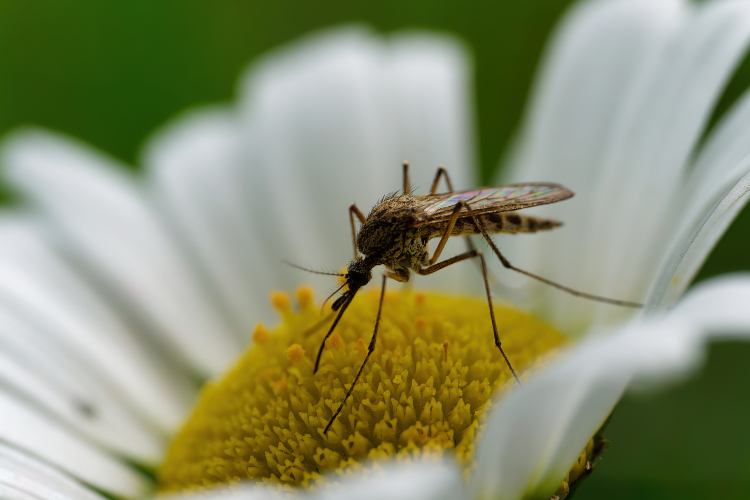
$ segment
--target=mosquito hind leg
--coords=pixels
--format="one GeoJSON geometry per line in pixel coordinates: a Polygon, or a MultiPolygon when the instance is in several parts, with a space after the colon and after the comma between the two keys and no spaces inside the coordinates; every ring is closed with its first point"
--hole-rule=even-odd
{"type": "MultiPolygon", "coordinates": [[[[642,308],[644,304],[634,302],[608,298],[576,290],[547,279],[540,276],[514,266],[509,262],[499,250],[491,238],[470,206],[467,203],[466,207],[475,224],[488,244],[505,268],[510,269],[565,292],[577,297],[581,297],[605,303],[627,307],[642,308]]],[[[486,271],[485,273],[485,281],[486,279],[486,271]]]]}
{"type": "MultiPolygon", "coordinates": [[[[450,219],[446,230],[441,238],[435,251],[429,262],[432,265],[437,261],[449,238],[461,211],[466,205],[465,201],[459,201],[456,205],[450,219]]],[[[441,166],[438,170],[431,191],[432,195],[436,190],[441,175],[445,176],[446,181],[452,193],[452,187],[446,170],[441,166]]],[[[465,236],[464,239],[469,252],[477,250],[470,236],[465,236]]],[[[492,282],[496,284],[498,280],[490,271],[484,270],[482,275],[487,275],[492,282]]]]}
{"type": "Polygon", "coordinates": [[[373,352],[375,347],[383,303],[387,277],[383,274],[383,278],[381,292],[378,309],[373,334],[370,342],[368,346],[368,350],[364,360],[361,365],[357,373],[344,398],[324,429],[324,434],[326,434],[344,407],[362,373],[364,368],[373,352]]]}
{"type": "Polygon", "coordinates": [[[409,161],[404,161],[402,165],[403,167],[403,188],[402,195],[411,195],[412,193],[409,174],[409,161]]]}
{"type": "Polygon", "coordinates": [[[480,250],[474,249],[445,260],[439,263],[417,270],[417,273],[421,275],[428,275],[438,271],[458,262],[472,258],[479,258],[481,266],[492,325],[495,344],[499,350],[517,383],[521,388],[522,385],[518,376],[510,362],[502,347],[497,327],[493,304],[491,296],[489,283],[486,263],[483,254],[480,250]]]}

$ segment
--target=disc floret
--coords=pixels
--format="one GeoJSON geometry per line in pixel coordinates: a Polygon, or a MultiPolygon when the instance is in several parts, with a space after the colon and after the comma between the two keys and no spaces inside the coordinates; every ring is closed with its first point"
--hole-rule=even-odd
{"type": "MultiPolygon", "coordinates": [[[[297,310],[276,295],[273,302],[282,315],[282,323],[271,331],[259,324],[252,336],[255,342],[221,380],[207,382],[192,415],[169,448],[167,459],[159,470],[160,491],[173,491],[250,480],[311,487],[364,467],[371,467],[374,459],[409,460],[453,454],[470,474],[476,440],[481,436],[485,414],[493,405],[493,396],[516,385],[494,343],[484,300],[407,292],[389,292],[385,295],[378,343],[347,404],[326,435],[323,430],[346,393],[367,352],[380,291],[360,293],[328,340],[315,374],[315,355],[326,329],[310,330],[321,321],[320,310],[313,302],[309,287],[297,290],[297,310]]],[[[506,352],[522,374],[541,363],[561,345],[564,338],[551,327],[504,305],[495,309],[506,352]]]]}

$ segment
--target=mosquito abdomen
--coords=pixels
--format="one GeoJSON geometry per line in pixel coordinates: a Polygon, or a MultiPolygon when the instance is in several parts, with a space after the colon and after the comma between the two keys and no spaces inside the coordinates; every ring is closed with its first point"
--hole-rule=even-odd
{"type": "MultiPolygon", "coordinates": [[[[516,212],[497,212],[478,215],[477,217],[482,225],[488,233],[531,233],[544,230],[548,230],[560,226],[562,223],[553,219],[543,218],[525,215],[520,214],[516,212]]],[[[473,220],[469,217],[461,217],[457,221],[451,235],[481,234],[473,220]]]]}

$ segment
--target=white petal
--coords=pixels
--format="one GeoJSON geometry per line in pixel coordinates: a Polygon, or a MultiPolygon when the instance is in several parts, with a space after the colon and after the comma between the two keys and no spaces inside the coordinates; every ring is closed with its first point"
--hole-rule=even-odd
{"type": "MultiPolygon", "coordinates": [[[[641,96],[630,102],[632,113],[627,119],[613,148],[607,188],[600,191],[600,200],[619,199],[611,214],[602,209],[592,228],[611,227],[611,237],[607,238],[609,250],[602,254],[606,259],[599,275],[602,286],[596,288],[606,295],[621,293],[643,296],[670,241],[669,235],[676,222],[668,217],[670,206],[680,190],[689,159],[725,85],[745,53],[750,36],[750,2],[711,2],[698,8],[667,46],[660,65],[653,70],[641,96]]],[[[599,308],[604,318],[617,314],[610,309],[599,308]]]]}
{"type": "Polygon", "coordinates": [[[60,342],[44,342],[48,339],[39,339],[38,329],[15,317],[4,301],[0,301],[0,345],[3,349],[0,359],[0,392],[8,391],[16,394],[35,406],[40,413],[50,414],[56,419],[66,423],[96,442],[120,454],[126,455],[137,461],[154,464],[161,458],[164,441],[164,436],[153,430],[147,422],[139,418],[125,405],[114,396],[112,388],[97,378],[96,372],[81,369],[80,357],[67,356],[66,362],[61,362],[59,352],[51,355],[50,351],[67,351],[66,346],[60,347],[60,342]],[[40,344],[47,344],[41,349],[36,349],[40,344]]]}
{"type": "Polygon", "coordinates": [[[750,137],[750,92],[746,91],[742,96],[716,125],[707,138],[688,175],[682,201],[683,209],[687,209],[697,212],[702,208],[704,200],[712,197],[715,186],[723,184],[728,176],[736,179],[742,176],[736,174],[738,165],[742,164],[750,151],[748,144],[750,137]]]}
{"type": "Polygon", "coordinates": [[[7,500],[33,500],[38,498],[12,486],[6,486],[0,482],[0,498],[7,500]]]}
{"type": "Polygon", "coordinates": [[[721,276],[715,279],[703,282],[695,286],[673,309],[673,314],[696,329],[710,334],[714,337],[724,339],[736,337],[742,339],[746,338],[750,317],[748,283],[750,279],[750,275],[746,272],[721,276]]]}
{"type": "MultiPolygon", "coordinates": [[[[387,127],[396,129],[400,158],[409,159],[413,170],[425,177],[412,179],[416,194],[426,194],[438,166],[445,165],[456,189],[467,189],[475,186],[474,140],[471,92],[472,87],[470,58],[466,49],[459,40],[450,37],[415,33],[405,33],[386,39],[387,60],[383,65],[385,90],[393,112],[387,127]]],[[[447,185],[441,183],[438,193],[447,191],[447,185]]],[[[391,168],[381,168],[386,175],[391,168]]]]}
{"type": "MultiPolygon", "coordinates": [[[[515,182],[550,181],[563,183],[577,194],[574,198],[554,206],[539,208],[538,213],[564,221],[562,229],[546,233],[496,238],[501,248],[508,248],[507,257],[518,266],[567,285],[593,292],[593,283],[585,282],[581,270],[587,268],[591,253],[601,252],[604,248],[598,228],[592,228],[588,220],[611,138],[617,130],[624,111],[623,97],[630,93],[684,16],[683,4],[678,1],[591,2],[580,3],[567,17],[552,40],[536,85],[510,173],[505,179],[515,182]]],[[[579,330],[582,325],[570,324],[587,316],[581,313],[576,319],[569,309],[579,310],[580,301],[570,303],[565,295],[522,277],[516,280],[506,274],[502,278],[525,284],[528,297],[542,297],[537,309],[568,330],[579,330]]]]}
{"type": "Polygon", "coordinates": [[[248,336],[257,321],[276,321],[275,313],[268,307],[267,284],[274,283],[270,266],[253,262],[262,254],[264,235],[254,231],[254,219],[261,215],[251,212],[247,197],[252,195],[243,187],[244,174],[241,170],[244,166],[240,157],[242,139],[238,125],[230,111],[220,108],[206,108],[183,115],[153,137],[145,149],[143,162],[151,175],[157,199],[164,207],[167,215],[180,231],[194,258],[205,271],[207,284],[215,288],[218,303],[227,309],[237,335],[248,336]]]}
{"type": "Polygon", "coordinates": [[[237,351],[240,345],[204,295],[191,270],[158,219],[133,182],[118,165],[71,140],[38,131],[17,132],[5,140],[2,153],[7,174],[12,183],[33,199],[64,236],[69,251],[84,265],[91,266],[123,299],[125,307],[134,308],[143,320],[199,372],[214,373],[222,369],[237,351]]]}
{"type": "Polygon", "coordinates": [[[523,390],[517,390],[504,397],[491,417],[478,456],[478,468],[473,487],[478,495],[496,498],[518,498],[532,494],[545,495],[554,492],[588,441],[601,426],[627,386],[634,384],[639,386],[660,385],[683,377],[703,360],[705,341],[730,327],[736,337],[747,339],[750,335],[750,315],[746,306],[750,298],[750,276],[736,277],[709,282],[689,293],[684,302],[667,314],[632,322],[625,328],[610,335],[589,338],[554,360],[550,365],[530,377],[523,390]]]}
{"type": "Polygon", "coordinates": [[[81,439],[74,436],[58,424],[42,416],[8,395],[0,393],[0,441],[6,442],[41,458],[90,485],[115,495],[126,497],[138,497],[146,493],[150,486],[149,480],[128,466],[81,439]]]}
{"type": "MultiPolygon", "coordinates": [[[[58,470],[40,461],[4,445],[0,444],[0,486],[6,486],[22,493],[25,497],[43,500],[103,500],[103,496],[84,486],[58,470]]],[[[0,498],[8,498],[5,494],[0,493],[0,498]]]]}
{"type": "MultiPolygon", "coordinates": [[[[466,65],[461,50],[446,38],[429,35],[410,35],[385,43],[361,29],[351,28],[317,34],[289,48],[284,48],[253,67],[242,85],[242,107],[247,140],[247,185],[255,233],[263,237],[267,252],[257,260],[263,265],[281,269],[274,286],[285,288],[302,280],[316,282],[316,278],[278,265],[281,258],[318,269],[335,269],[352,259],[352,244],[347,207],[354,201],[365,213],[384,194],[402,189],[401,162],[405,155],[414,155],[411,182],[426,189],[431,182],[438,161],[447,163],[457,187],[470,187],[467,163],[472,161],[466,101],[466,65]],[[399,109],[407,109],[408,118],[400,114],[399,109]],[[422,131],[429,126],[429,137],[422,131]]],[[[317,282],[332,287],[331,279],[322,278],[317,282]]]]}
{"type": "Polygon", "coordinates": [[[450,499],[458,499],[466,497],[459,467],[452,463],[432,462],[424,461],[411,464],[387,464],[373,474],[364,477],[361,476],[343,480],[341,486],[333,486],[309,497],[332,500],[357,498],[363,500],[371,500],[387,499],[391,500],[450,499]]]}
{"type": "MultiPolygon", "coordinates": [[[[651,290],[646,304],[648,309],[663,309],[673,304],[684,291],[697,273],[713,248],[748,201],[747,194],[750,189],[750,173],[748,173],[728,189],[714,193],[716,198],[707,200],[706,212],[701,214],[695,225],[668,254],[668,259],[660,270],[651,290]]],[[[750,156],[740,164],[745,171],[750,171],[750,156]]]]}
{"type": "MultiPolygon", "coordinates": [[[[374,470],[334,479],[338,484],[326,486],[313,493],[302,491],[286,494],[283,498],[306,500],[336,500],[340,499],[375,500],[385,499],[392,500],[438,500],[442,499],[459,500],[467,497],[461,475],[460,468],[454,463],[424,460],[413,463],[378,463],[374,470]]],[[[270,491],[264,487],[256,488],[249,486],[229,492],[222,491],[216,494],[209,493],[198,496],[198,500],[226,500],[241,499],[256,500],[277,498],[278,493],[270,491]]],[[[196,498],[196,495],[184,496],[177,495],[169,498],[178,499],[196,498]]]]}
{"type": "Polygon", "coordinates": [[[58,346],[54,354],[37,346],[26,349],[37,359],[34,363],[27,359],[37,372],[45,372],[50,383],[59,380],[60,373],[70,369],[69,363],[61,365],[54,360],[64,351],[76,364],[75,372],[99,387],[109,400],[116,397],[166,431],[171,431],[180,422],[192,402],[195,390],[194,383],[183,369],[158,352],[152,342],[137,333],[137,328],[130,328],[116,316],[109,305],[49,245],[33,218],[6,215],[0,221],[0,300],[4,307],[23,317],[33,333],[21,336],[4,322],[0,336],[11,342],[20,343],[35,342],[58,346]]]}
{"type": "Polygon", "coordinates": [[[34,371],[36,367],[23,364],[4,352],[0,352],[0,392],[7,392],[18,395],[35,407],[41,413],[48,414],[60,422],[68,425],[79,433],[111,451],[151,465],[158,465],[166,441],[142,422],[138,422],[124,407],[109,402],[101,402],[96,406],[89,406],[86,400],[72,399],[67,391],[59,390],[59,384],[52,384],[34,371]]]}
{"type": "Polygon", "coordinates": [[[650,308],[665,308],[671,306],[684,291],[697,273],[709,254],[736,216],[748,201],[746,194],[750,188],[750,124],[750,93],[746,93],[741,100],[714,130],[708,139],[691,172],[680,203],[674,204],[672,218],[678,222],[673,229],[674,239],[649,292],[647,304],[650,308]]]}
{"type": "MultiPolygon", "coordinates": [[[[586,3],[563,30],[562,47],[549,64],[549,74],[556,77],[545,84],[536,115],[548,114],[546,122],[535,125],[540,131],[532,146],[537,153],[520,152],[519,170],[531,165],[529,172],[540,171],[552,175],[551,179],[569,183],[567,179],[553,176],[558,162],[576,172],[570,179],[572,189],[585,195],[560,206],[560,215],[570,209],[573,219],[563,218],[567,227],[527,244],[538,247],[530,270],[577,289],[614,298],[642,300],[670,240],[675,221],[670,216],[688,160],[726,82],[744,52],[750,33],[750,4],[739,2],[714,2],[697,8],[684,2],[623,2],[618,0],[586,3]],[[607,66],[608,57],[622,53],[631,64],[624,69],[633,76],[625,80],[607,66]],[[599,100],[600,96],[610,100],[612,105],[599,100]],[[605,92],[608,85],[618,94],[605,92]],[[595,83],[604,78],[601,88],[595,83]]],[[[592,318],[607,323],[623,315],[624,309],[573,299],[561,293],[549,292],[553,321],[568,331],[583,331],[592,318]]]]}

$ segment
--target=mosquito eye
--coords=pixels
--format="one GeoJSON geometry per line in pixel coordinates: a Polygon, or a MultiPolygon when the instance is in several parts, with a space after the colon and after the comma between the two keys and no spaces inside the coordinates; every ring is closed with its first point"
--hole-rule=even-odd
{"type": "Polygon", "coordinates": [[[358,272],[348,272],[348,278],[352,285],[357,288],[361,287],[365,285],[369,282],[369,278],[366,274],[358,272]]]}

